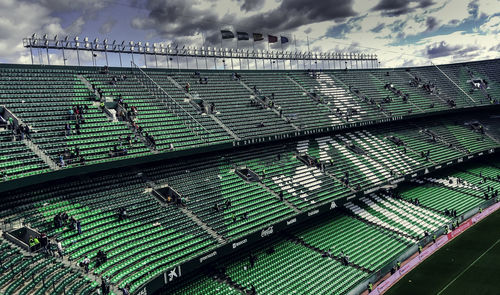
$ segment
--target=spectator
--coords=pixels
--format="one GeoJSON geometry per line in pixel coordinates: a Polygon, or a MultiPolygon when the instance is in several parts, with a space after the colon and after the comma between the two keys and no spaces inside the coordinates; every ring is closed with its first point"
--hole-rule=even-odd
{"type": "Polygon", "coordinates": [[[96,256],[96,267],[98,267],[103,264],[107,262],[107,257],[106,253],[105,253],[101,250],[99,250],[96,256]]]}
{"type": "Polygon", "coordinates": [[[126,284],[125,287],[119,289],[121,290],[123,295],[130,295],[130,285],[128,284],[126,284]]]}
{"type": "Polygon", "coordinates": [[[81,224],[79,220],[77,220],[76,223],[76,227],[78,234],[81,234],[82,233],[81,224]]]}
{"type": "Polygon", "coordinates": [[[106,276],[105,275],[102,279],[101,286],[101,290],[103,295],[108,295],[110,292],[110,285],[108,280],[106,276]]]}
{"type": "Polygon", "coordinates": [[[45,233],[41,233],[40,240],[39,238],[41,248],[43,252],[47,253],[48,248],[49,244],[48,238],[46,234],[45,233]]]}
{"type": "Polygon", "coordinates": [[[60,257],[63,258],[63,248],[60,240],[56,240],[57,251],[60,257]]]}
{"type": "Polygon", "coordinates": [[[81,263],[80,262],[80,266],[84,268],[86,273],[88,273],[89,269],[90,259],[89,260],[88,256],[85,256],[81,263]]]}
{"type": "Polygon", "coordinates": [[[253,267],[254,267],[256,259],[256,257],[251,253],[250,252],[249,258],[250,266],[253,267]]]}
{"type": "Polygon", "coordinates": [[[68,123],[70,122],[66,123],[64,129],[65,127],[65,135],[67,136],[71,135],[71,125],[68,123]]]}
{"type": "Polygon", "coordinates": [[[67,221],[68,221],[69,217],[67,213],[66,212],[62,212],[61,215],[61,219],[64,225],[67,221]]]}
{"type": "Polygon", "coordinates": [[[76,224],[76,220],[73,216],[69,219],[70,225],[70,227],[74,229],[76,231],[77,229],[76,224]]]}
{"type": "Polygon", "coordinates": [[[118,219],[121,221],[127,218],[128,218],[128,214],[126,210],[126,208],[123,208],[123,207],[119,209],[118,219]]]}
{"type": "Polygon", "coordinates": [[[62,225],[62,221],[59,213],[55,215],[54,218],[54,227],[56,228],[60,228],[62,225]]]}

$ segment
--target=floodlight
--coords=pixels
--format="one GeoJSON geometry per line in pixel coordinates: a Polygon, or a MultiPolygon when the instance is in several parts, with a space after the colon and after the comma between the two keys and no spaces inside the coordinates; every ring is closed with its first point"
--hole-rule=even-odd
{"type": "Polygon", "coordinates": [[[37,34],[35,33],[33,33],[32,38],[32,39],[36,39],[37,38],[37,34]]]}
{"type": "Polygon", "coordinates": [[[75,36],[74,41],[79,41],[79,37],[77,36],[75,36]]]}
{"type": "Polygon", "coordinates": [[[58,34],[57,36],[57,33],[54,37],[54,41],[57,41],[58,34]]]}
{"type": "Polygon", "coordinates": [[[69,38],[68,36],[65,36],[64,41],[67,42],[68,42],[69,38]]]}
{"type": "Polygon", "coordinates": [[[43,39],[46,40],[47,40],[47,34],[44,34],[43,39]]]}
{"type": "Polygon", "coordinates": [[[87,38],[86,36],[84,39],[85,42],[88,42],[89,40],[88,36],[87,38]]]}
{"type": "Polygon", "coordinates": [[[108,44],[108,40],[106,39],[104,39],[103,44],[107,45],[108,44]]]}

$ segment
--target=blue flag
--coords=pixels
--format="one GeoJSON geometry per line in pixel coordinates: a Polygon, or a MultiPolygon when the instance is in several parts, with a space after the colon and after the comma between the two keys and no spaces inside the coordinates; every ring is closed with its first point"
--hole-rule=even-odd
{"type": "Polygon", "coordinates": [[[287,37],[281,36],[280,35],[281,42],[282,44],[290,42],[289,41],[289,39],[287,37]]]}

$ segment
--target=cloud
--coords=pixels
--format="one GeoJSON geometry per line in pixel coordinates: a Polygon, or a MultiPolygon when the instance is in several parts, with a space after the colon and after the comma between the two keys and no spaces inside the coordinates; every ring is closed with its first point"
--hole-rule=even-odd
{"type": "Polygon", "coordinates": [[[435,19],[437,18],[430,16],[432,17],[427,17],[426,21],[427,31],[432,31],[437,27],[439,22],[435,19]]]}
{"type": "MultiPolygon", "coordinates": [[[[312,6],[310,0],[283,0],[276,8],[264,11],[247,16],[243,15],[236,17],[239,12],[224,13],[214,11],[213,7],[197,5],[197,0],[173,0],[169,1],[153,0],[148,0],[146,8],[150,11],[146,17],[135,17],[132,21],[132,27],[136,29],[153,30],[162,38],[175,38],[195,35],[205,31],[208,43],[217,44],[220,40],[219,28],[229,26],[240,30],[276,33],[285,33],[303,26],[325,21],[339,21],[356,14],[352,9],[352,0],[317,1],[312,6]]],[[[242,4],[249,10],[252,5],[261,4],[261,1],[246,1],[242,4]]]]}
{"type": "Polygon", "coordinates": [[[464,56],[470,55],[471,52],[476,51],[480,49],[477,45],[469,45],[465,46],[461,45],[452,45],[448,44],[444,41],[440,41],[442,42],[431,44],[426,46],[426,50],[425,54],[430,58],[437,58],[447,56],[453,56],[455,59],[464,56]]]}
{"type": "Polygon", "coordinates": [[[430,6],[434,4],[434,2],[429,0],[382,0],[371,10],[378,11],[382,11],[383,15],[390,16],[398,16],[406,14],[413,12],[416,8],[425,8],[430,6]]]}
{"type": "Polygon", "coordinates": [[[238,2],[243,2],[243,3],[240,8],[241,8],[242,11],[251,11],[259,9],[264,5],[265,1],[266,0],[238,0],[238,2]]]}
{"type": "Polygon", "coordinates": [[[59,19],[51,16],[51,11],[44,7],[38,4],[12,0],[2,0],[0,3],[0,52],[2,52],[1,58],[13,62],[20,61],[21,57],[29,54],[27,50],[23,48],[21,40],[23,37],[27,37],[36,32],[40,34],[46,33],[52,35],[58,34],[62,35],[64,32],[59,19]]]}
{"type": "Polygon", "coordinates": [[[99,30],[100,33],[104,35],[108,35],[111,31],[114,26],[117,22],[115,19],[111,19],[104,23],[103,23],[99,30]]]}
{"type": "Polygon", "coordinates": [[[295,29],[301,26],[326,21],[341,21],[348,17],[351,17],[356,15],[352,8],[352,0],[343,0],[315,1],[313,6],[310,0],[283,0],[278,8],[273,10],[245,18],[240,22],[243,26],[253,28],[260,28],[269,31],[286,31],[295,29]]]}
{"type": "Polygon", "coordinates": [[[500,16],[492,16],[494,17],[489,17],[488,20],[479,27],[480,31],[484,33],[492,34],[496,34],[500,33],[500,16]]]}
{"type": "Polygon", "coordinates": [[[385,23],[379,23],[377,26],[369,30],[372,32],[377,33],[378,33],[383,29],[385,28],[385,23]]]}
{"type": "Polygon", "coordinates": [[[85,12],[96,11],[103,8],[107,6],[110,2],[99,0],[70,0],[72,1],[64,0],[39,0],[39,4],[46,7],[52,11],[57,12],[65,12],[76,11],[85,12]]]}

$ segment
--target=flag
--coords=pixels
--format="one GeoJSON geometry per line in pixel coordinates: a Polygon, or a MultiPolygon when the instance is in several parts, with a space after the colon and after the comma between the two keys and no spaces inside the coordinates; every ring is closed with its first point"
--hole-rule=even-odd
{"type": "Polygon", "coordinates": [[[233,33],[234,32],[232,32],[228,30],[221,30],[222,39],[231,39],[235,37],[233,33]]]}
{"type": "Polygon", "coordinates": [[[280,35],[281,42],[282,44],[290,42],[289,41],[289,39],[287,37],[281,36],[280,35]]]}
{"type": "Polygon", "coordinates": [[[264,40],[263,35],[260,33],[253,33],[253,38],[254,42],[259,41],[260,41],[264,40]]]}
{"type": "Polygon", "coordinates": [[[249,34],[246,32],[237,32],[237,39],[240,40],[249,40],[249,34]]]}
{"type": "Polygon", "coordinates": [[[278,40],[277,36],[269,35],[268,36],[268,42],[271,43],[276,43],[278,40]]]}

